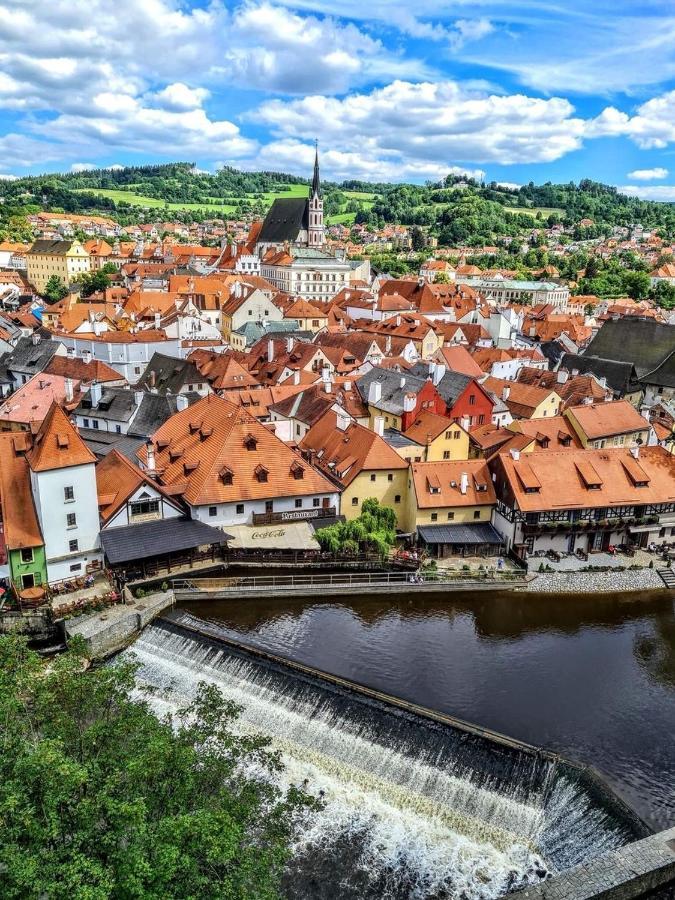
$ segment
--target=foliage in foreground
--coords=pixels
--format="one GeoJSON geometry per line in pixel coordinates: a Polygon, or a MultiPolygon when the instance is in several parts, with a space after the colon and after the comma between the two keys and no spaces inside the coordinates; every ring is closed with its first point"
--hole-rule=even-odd
{"type": "Polygon", "coordinates": [[[132,700],[135,665],[123,664],[82,672],[83,656],[78,648],[59,658],[47,669],[21,638],[0,638],[0,895],[4,898],[69,898],[75,900],[107,898],[227,898],[231,900],[268,900],[279,897],[279,884],[294,832],[312,801],[298,789],[283,794],[266,779],[242,775],[242,763],[252,764],[256,771],[271,773],[282,765],[265,739],[234,736],[231,725],[238,713],[237,707],[224,699],[216,687],[203,685],[189,712],[183,711],[173,723],[156,718],[146,703],[132,700]]]}
{"type": "Polygon", "coordinates": [[[354,553],[371,550],[386,556],[396,540],[396,514],[390,507],[382,506],[376,498],[370,498],[363,501],[361,515],[354,519],[317,530],[316,535],[322,550],[335,553],[342,552],[354,553]]]}

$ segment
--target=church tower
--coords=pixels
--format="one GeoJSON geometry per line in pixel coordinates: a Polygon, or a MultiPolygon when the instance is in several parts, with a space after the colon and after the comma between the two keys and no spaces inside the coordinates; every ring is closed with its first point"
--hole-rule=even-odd
{"type": "Polygon", "coordinates": [[[314,248],[321,248],[325,242],[325,231],[323,215],[323,201],[321,197],[318,153],[318,141],[316,141],[316,148],[312,188],[311,186],[308,208],[308,246],[314,248]]]}

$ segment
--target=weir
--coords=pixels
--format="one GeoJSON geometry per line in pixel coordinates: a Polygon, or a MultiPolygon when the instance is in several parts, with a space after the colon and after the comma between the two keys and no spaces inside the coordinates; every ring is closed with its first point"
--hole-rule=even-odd
{"type": "MultiPolygon", "coordinates": [[[[138,682],[160,690],[151,701],[159,712],[178,709],[194,693],[200,681],[211,681],[244,709],[238,727],[269,735],[286,762],[280,785],[308,783],[310,792],[323,792],[325,810],[313,816],[299,838],[294,867],[309,884],[326,865],[336,885],[336,893],[320,893],[320,897],[440,897],[493,898],[542,880],[648,835],[646,827],[590,770],[571,764],[556,755],[309,668],[233,640],[222,627],[176,611],[154,621],[131,648],[141,664],[138,682]],[[354,870],[360,872],[358,888],[351,881],[354,870]]],[[[308,886],[296,885],[298,898],[308,886]]]]}

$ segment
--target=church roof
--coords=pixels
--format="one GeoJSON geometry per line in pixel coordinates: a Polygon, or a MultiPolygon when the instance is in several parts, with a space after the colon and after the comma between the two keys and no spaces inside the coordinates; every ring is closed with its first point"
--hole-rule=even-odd
{"type": "Polygon", "coordinates": [[[297,241],[300,230],[307,230],[309,222],[309,198],[279,198],[274,201],[265,218],[259,235],[257,239],[259,243],[282,243],[286,241],[297,241]]]}

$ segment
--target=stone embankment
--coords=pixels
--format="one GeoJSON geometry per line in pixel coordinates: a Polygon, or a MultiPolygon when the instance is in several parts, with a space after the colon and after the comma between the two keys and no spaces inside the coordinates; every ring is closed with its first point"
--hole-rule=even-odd
{"type": "Polygon", "coordinates": [[[102,612],[79,616],[66,620],[64,624],[65,634],[67,641],[78,635],[84,639],[91,660],[103,659],[129,645],[152,620],[174,604],[173,591],[148,595],[138,600],[131,599],[126,603],[111,607],[102,612]]]}
{"type": "Polygon", "coordinates": [[[664,889],[665,893],[654,896],[669,896],[668,888],[675,887],[675,827],[602,855],[567,871],[540,885],[525,890],[515,895],[521,900],[589,900],[596,897],[605,900],[633,900],[641,897],[652,896],[650,892],[664,889]]]}
{"type": "Polygon", "coordinates": [[[536,573],[536,578],[529,582],[525,590],[536,593],[613,593],[646,591],[666,588],[656,569],[645,568],[632,570],[601,572],[570,571],[546,573],[536,573]]]}

